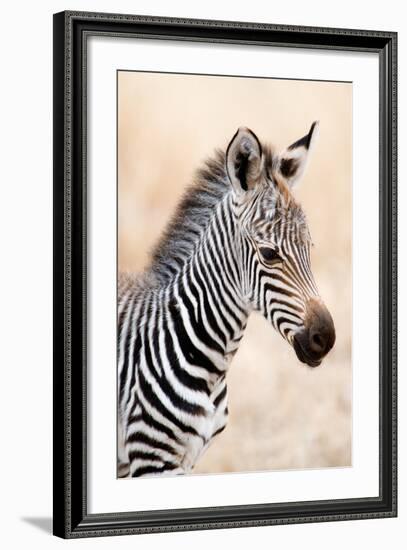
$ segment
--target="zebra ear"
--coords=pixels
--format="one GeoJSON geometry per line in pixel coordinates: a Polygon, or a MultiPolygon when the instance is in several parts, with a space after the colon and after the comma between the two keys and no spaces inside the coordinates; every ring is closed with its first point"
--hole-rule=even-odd
{"type": "Polygon", "coordinates": [[[229,179],[236,193],[241,193],[253,189],[259,183],[263,165],[262,150],[261,145],[256,135],[248,128],[240,127],[234,136],[228,146],[226,154],[226,166],[229,179]]]}
{"type": "Polygon", "coordinates": [[[280,156],[278,164],[278,170],[289,186],[291,188],[295,187],[301,178],[305,170],[311,149],[313,148],[317,139],[319,132],[319,122],[315,121],[311,126],[309,133],[289,146],[280,156]]]}

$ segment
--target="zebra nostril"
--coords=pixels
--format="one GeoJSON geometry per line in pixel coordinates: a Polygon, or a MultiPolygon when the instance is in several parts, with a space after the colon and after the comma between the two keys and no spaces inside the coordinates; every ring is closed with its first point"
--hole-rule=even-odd
{"type": "Polygon", "coordinates": [[[326,341],[322,334],[320,332],[316,332],[310,335],[310,346],[313,351],[318,353],[324,351],[326,346],[326,341]]]}

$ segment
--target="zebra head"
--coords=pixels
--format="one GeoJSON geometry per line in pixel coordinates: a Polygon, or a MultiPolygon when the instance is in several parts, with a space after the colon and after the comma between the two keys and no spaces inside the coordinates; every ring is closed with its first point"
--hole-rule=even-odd
{"type": "Polygon", "coordinates": [[[264,147],[253,132],[246,128],[240,128],[229,144],[226,155],[227,174],[232,185],[233,207],[237,223],[239,244],[237,251],[241,272],[242,290],[249,307],[258,310],[293,347],[300,361],[313,367],[318,366],[335,343],[335,331],[332,317],[319,295],[311,269],[310,254],[312,243],[305,215],[299,203],[295,199],[291,192],[302,176],[317,133],[318,124],[314,122],[308,134],[291,145],[280,154],[276,154],[268,147],[264,147]]]}

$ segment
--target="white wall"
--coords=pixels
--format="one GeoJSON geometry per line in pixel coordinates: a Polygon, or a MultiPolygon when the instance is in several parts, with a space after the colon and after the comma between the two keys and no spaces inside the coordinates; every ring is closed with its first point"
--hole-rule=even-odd
{"type": "MultiPolygon", "coordinates": [[[[0,111],[1,169],[0,181],[2,193],[0,203],[1,245],[0,292],[1,330],[1,366],[0,399],[2,426],[0,485],[2,526],[0,536],[4,548],[15,548],[27,545],[48,548],[60,547],[65,542],[50,536],[51,494],[51,471],[52,293],[52,197],[52,134],[52,13],[65,9],[73,9],[202,18],[242,20],[305,25],[391,30],[399,32],[399,97],[405,97],[407,33],[402,2],[372,0],[368,3],[343,0],[334,3],[321,0],[290,0],[285,2],[206,0],[202,3],[178,0],[98,1],[79,0],[68,2],[45,0],[31,3],[15,2],[2,6],[0,111]]],[[[299,545],[316,549],[352,547],[359,541],[373,550],[398,541],[406,533],[405,520],[406,475],[400,471],[400,517],[396,519],[258,528],[143,536],[70,541],[71,546],[131,548],[139,544],[143,549],[174,548],[199,548],[241,545],[275,546],[289,548],[299,545]]],[[[407,147],[405,102],[400,104],[400,180],[399,203],[403,214],[406,207],[405,173],[406,165],[403,153],[407,147]]],[[[403,398],[407,385],[403,367],[407,358],[401,332],[399,431],[402,436],[407,400],[403,398]]],[[[400,217],[400,285],[406,277],[406,214],[400,217]]],[[[405,331],[405,290],[400,288],[400,329],[405,331]]],[[[400,438],[400,465],[406,460],[406,436],[400,438]]]]}

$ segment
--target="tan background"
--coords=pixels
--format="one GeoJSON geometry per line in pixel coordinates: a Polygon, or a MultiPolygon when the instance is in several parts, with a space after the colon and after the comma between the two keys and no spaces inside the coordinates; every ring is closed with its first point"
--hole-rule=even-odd
{"type": "Polygon", "coordinates": [[[213,443],[194,470],[198,473],[300,468],[314,468],[351,465],[351,242],[352,84],[262,79],[154,74],[121,71],[118,75],[118,253],[120,270],[141,271],[148,262],[149,254],[195,170],[215,147],[226,147],[238,126],[249,126],[262,141],[272,142],[279,150],[305,135],[314,119],[321,120],[320,136],[300,187],[296,193],[306,212],[314,244],[312,266],[320,293],[331,312],[336,326],[337,340],[334,348],[318,369],[310,369],[297,360],[294,352],[263,318],[256,314],[252,314],[245,336],[228,375],[230,417],[227,428],[213,443]]]}

